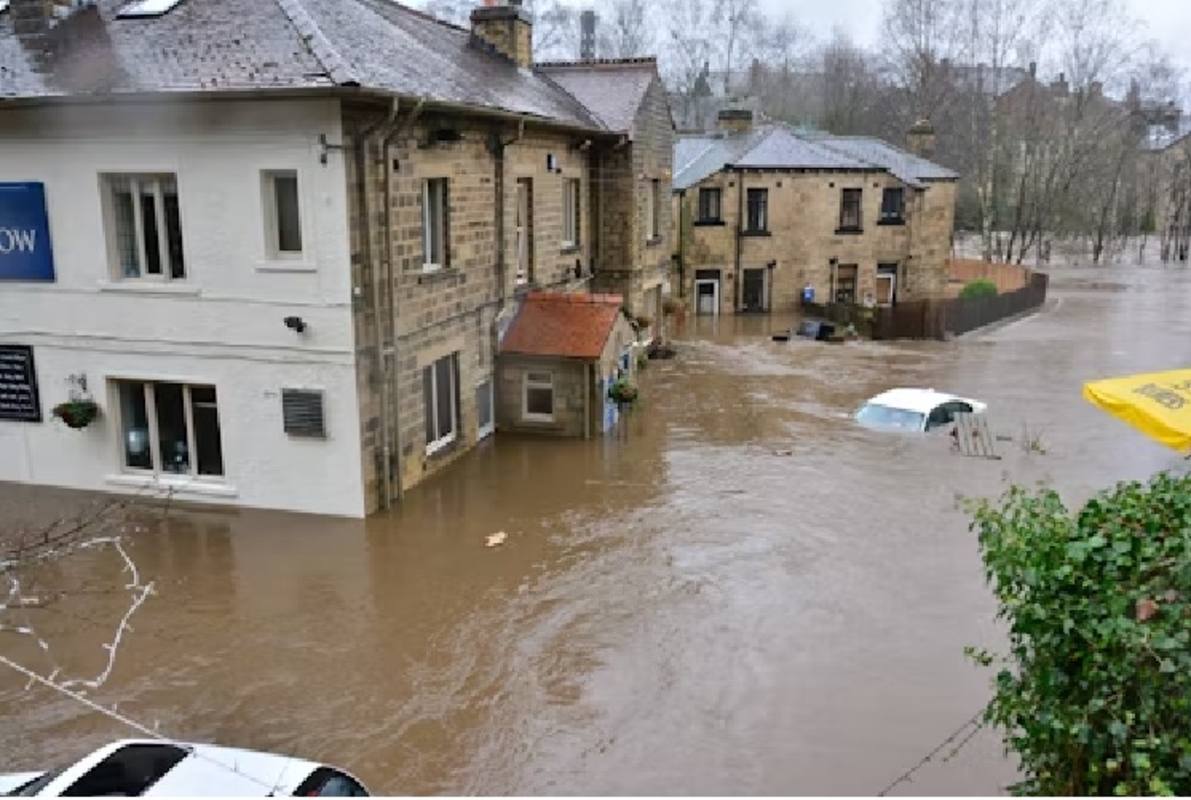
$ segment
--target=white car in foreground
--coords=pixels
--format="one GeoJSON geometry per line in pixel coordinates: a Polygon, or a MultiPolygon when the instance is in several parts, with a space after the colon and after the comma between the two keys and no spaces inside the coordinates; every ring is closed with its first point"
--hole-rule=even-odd
{"type": "Polygon", "coordinates": [[[921,432],[945,428],[953,424],[957,413],[968,413],[983,414],[987,409],[987,405],[979,401],[937,391],[933,389],[895,388],[873,397],[858,409],[853,416],[855,420],[866,427],[882,429],[921,432]]]}
{"type": "Polygon", "coordinates": [[[97,749],[72,764],[49,772],[0,775],[0,792],[3,796],[36,797],[84,796],[95,797],[178,796],[241,797],[299,796],[304,797],[350,797],[369,796],[368,792],[356,778],[339,769],[295,758],[248,750],[155,740],[122,740],[97,749]]]}

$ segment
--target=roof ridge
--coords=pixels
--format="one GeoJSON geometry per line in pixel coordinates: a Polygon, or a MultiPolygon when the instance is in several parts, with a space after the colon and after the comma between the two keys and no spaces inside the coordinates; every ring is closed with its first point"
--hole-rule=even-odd
{"type": "Polygon", "coordinates": [[[562,60],[535,62],[533,66],[547,68],[582,68],[596,66],[631,66],[652,64],[656,66],[658,62],[657,56],[644,56],[640,57],[617,58],[609,59],[604,58],[596,59],[562,60]]]}
{"type": "Polygon", "coordinates": [[[334,83],[341,86],[350,85],[358,85],[360,81],[346,61],[322,31],[303,4],[303,0],[276,0],[278,5],[297,31],[313,55],[322,65],[334,83]]]}

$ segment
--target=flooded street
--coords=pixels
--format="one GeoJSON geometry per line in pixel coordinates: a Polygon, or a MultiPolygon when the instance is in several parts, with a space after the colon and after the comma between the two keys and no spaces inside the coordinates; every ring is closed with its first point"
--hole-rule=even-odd
{"type": "MultiPolygon", "coordinates": [[[[675,361],[653,363],[644,378],[645,405],[615,437],[590,443],[498,437],[446,475],[417,490],[393,514],[357,522],[254,512],[180,511],[133,543],[137,564],[159,592],[139,613],[110,682],[94,697],[174,737],[302,754],[353,770],[378,794],[876,794],[940,743],[987,701],[989,675],[964,660],[964,646],[1001,644],[976,547],[958,500],[999,493],[1006,481],[1050,481],[1074,501],[1119,479],[1143,478],[1179,463],[1178,457],[1084,402],[1079,393],[1085,380],[1191,364],[1191,270],[1126,268],[1056,273],[1048,310],[1034,317],[950,343],[827,345],[771,342],[776,318],[689,320],[675,361]],[[912,438],[861,431],[845,417],[861,400],[895,385],[932,387],[987,401],[1003,460],[983,461],[952,455],[945,437],[912,438]],[[1038,438],[1046,453],[1026,453],[1022,428],[1038,438]],[[485,548],[486,535],[506,531],[505,546],[485,548]]],[[[129,731],[75,703],[0,672],[0,749],[6,770],[46,766],[129,731]]],[[[996,735],[985,731],[949,763],[929,764],[895,794],[995,794],[1015,776],[996,735]]],[[[98,638],[63,623],[52,638],[55,662],[85,675],[103,669],[98,638]]],[[[120,581],[118,560],[99,555],[63,568],[63,580],[99,583],[120,581]]],[[[52,665],[26,641],[0,634],[4,652],[41,671],[52,665]]],[[[121,598],[100,596],[119,619],[121,598]]]]}

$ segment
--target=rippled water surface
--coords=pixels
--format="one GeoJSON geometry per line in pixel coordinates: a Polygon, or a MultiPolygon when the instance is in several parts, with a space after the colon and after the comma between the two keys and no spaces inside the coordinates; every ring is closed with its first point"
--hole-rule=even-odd
{"type": "MultiPolygon", "coordinates": [[[[140,613],[110,682],[95,697],[174,736],[299,754],[351,768],[376,792],[481,794],[875,794],[939,743],[988,699],[987,676],[964,661],[964,645],[998,645],[1000,636],[960,497],[997,494],[1007,480],[1052,482],[1075,501],[1119,479],[1147,477],[1179,459],[1081,400],[1080,385],[1090,379],[1191,364],[1191,280],[1184,269],[1065,270],[1055,277],[1051,306],[1038,316],[950,343],[824,345],[770,341],[782,319],[692,320],[681,334],[679,359],[653,364],[644,381],[646,404],[614,438],[591,443],[496,438],[447,475],[412,493],[399,511],[361,523],[268,513],[175,510],[134,539],[135,560],[159,591],[140,613]],[[893,385],[931,386],[988,401],[1003,460],[981,461],[952,455],[944,437],[912,438],[858,430],[846,416],[861,400],[893,385]],[[1023,432],[1040,439],[1046,454],[1024,452],[1023,432]],[[506,531],[504,547],[485,548],[486,535],[506,531]]],[[[0,768],[38,768],[125,733],[118,724],[0,672],[0,768]]],[[[1014,779],[996,736],[984,731],[951,762],[927,765],[902,794],[990,794],[1014,779]]],[[[46,622],[56,663],[80,674],[100,669],[99,633],[123,610],[118,597],[101,591],[88,600],[88,616],[46,622]]],[[[103,588],[119,580],[119,562],[109,554],[72,560],[57,577],[66,585],[103,588]]],[[[0,634],[3,651],[42,671],[51,663],[24,641],[0,634]]],[[[30,503],[30,492],[5,487],[6,502],[30,503]]],[[[58,493],[36,492],[33,503],[66,503],[58,493]]]]}

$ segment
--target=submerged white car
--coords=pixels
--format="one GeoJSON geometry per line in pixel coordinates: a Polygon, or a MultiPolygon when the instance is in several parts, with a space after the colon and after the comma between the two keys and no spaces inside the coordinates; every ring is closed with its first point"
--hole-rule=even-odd
{"type": "Polygon", "coordinates": [[[933,389],[897,388],[882,393],[870,399],[855,412],[854,419],[866,427],[901,431],[920,432],[945,428],[953,424],[957,413],[983,414],[987,409],[987,405],[979,401],[937,391],[933,389]]]}
{"type": "Polygon", "coordinates": [[[370,795],[361,782],[345,771],[300,759],[255,751],[214,746],[153,740],[122,740],[97,749],[70,765],[45,773],[0,774],[0,792],[3,796],[36,797],[84,796],[99,797],[173,796],[244,797],[298,796],[303,797],[357,797],[370,795]]]}

